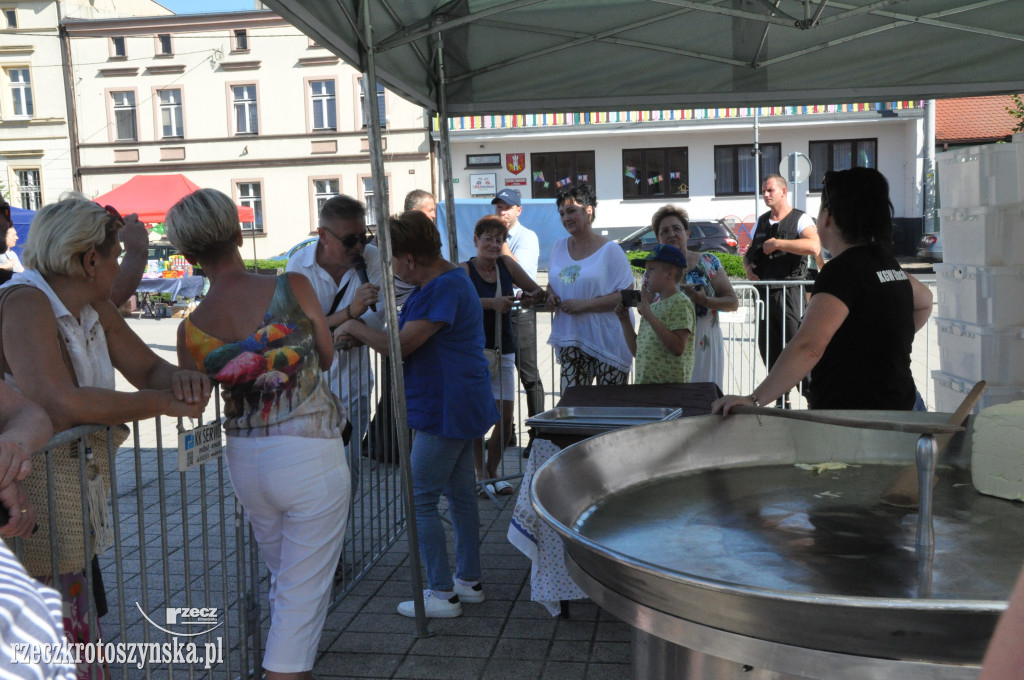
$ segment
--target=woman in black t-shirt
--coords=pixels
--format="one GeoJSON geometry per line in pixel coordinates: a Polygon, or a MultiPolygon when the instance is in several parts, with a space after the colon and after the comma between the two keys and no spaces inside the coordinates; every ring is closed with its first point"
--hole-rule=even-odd
{"type": "Polygon", "coordinates": [[[932,305],[932,293],[914,277],[905,273],[890,253],[893,210],[885,177],[875,169],[855,168],[825,175],[817,224],[822,246],[834,256],[820,272],[798,333],[789,342],[767,378],[748,396],[727,395],[713,404],[713,412],[727,414],[735,404],[752,404],[756,406],[774,401],[811,372],[810,408],[913,410],[917,393],[910,369],[910,354],[914,333],[926,324],[932,305]]]}

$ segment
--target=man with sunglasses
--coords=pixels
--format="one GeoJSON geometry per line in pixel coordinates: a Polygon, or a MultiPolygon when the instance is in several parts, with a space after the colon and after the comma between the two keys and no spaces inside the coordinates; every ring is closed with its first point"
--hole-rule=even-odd
{"type": "MultiPolygon", "coordinates": [[[[788,184],[780,174],[769,174],[762,184],[762,197],[769,211],[760,216],[751,235],[751,243],[743,257],[743,265],[748,279],[755,281],[805,280],[807,276],[807,255],[817,256],[820,251],[820,242],[815,224],[809,215],[792,207],[788,201],[788,184]]],[[[759,320],[758,348],[762,359],[770,371],[787,343],[793,338],[799,328],[801,312],[801,296],[798,287],[770,286],[762,290],[766,303],[765,317],[759,320]]],[[[788,394],[779,399],[778,407],[789,408],[790,401],[788,394]]]]}
{"type": "MultiPolygon", "coordinates": [[[[314,246],[300,249],[288,260],[287,271],[300,273],[310,280],[321,304],[329,327],[333,328],[351,319],[356,319],[382,330],[382,305],[377,305],[381,282],[380,254],[376,246],[370,244],[365,223],[365,205],[348,195],[337,195],[325,202],[319,215],[318,238],[314,246]],[[362,270],[368,281],[362,282],[358,265],[364,265],[362,270]]],[[[352,430],[347,448],[354,490],[358,477],[361,440],[369,424],[369,403],[370,387],[373,381],[368,349],[364,346],[339,350],[329,375],[331,389],[340,397],[347,410],[352,430]]]]}

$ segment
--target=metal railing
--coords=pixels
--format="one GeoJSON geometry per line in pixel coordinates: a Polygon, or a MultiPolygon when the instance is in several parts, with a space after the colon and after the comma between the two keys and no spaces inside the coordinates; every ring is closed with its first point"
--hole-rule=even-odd
{"type": "MultiPolygon", "coordinates": [[[[177,472],[177,429],[172,419],[158,418],[133,424],[131,437],[123,446],[93,453],[107,456],[114,545],[97,559],[107,592],[108,614],[101,619],[103,644],[138,643],[173,646],[175,640],[197,642],[200,655],[216,648],[219,657],[207,667],[206,657],[192,663],[179,661],[136,663],[116,656],[108,662],[114,678],[168,677],[237,678],[260,673],[263,637],[270,625],[265,603],[270,580],[241,508],[234,496],[223,458],[217,458],[184,472],[177,472]],[[215,629],[185,639],[186,627],[169,621],[168,609],[217,608],[215,629]]],[[[402,500],[394,420],[385,404],[391,390],[381,357],[372,352],[352,368],[357,371],[372,371],[368,397],[349,417],[368,426],[363,437],[357,427],[352,439],[355,484],[341,559],[335,579],[331,606],[334,610],[403,534],[408,520],[402,500]]],[[[736,283],[739,310],[719,315],[725,342],[724,392],[747,394],[767,375],[757,349],[757,320],[768,312],[760,291],[764,283],[736,283]]],[[[90,462],[85,450],[90,437],[109,428],[82,425],[56,435],[46,447],[33,455],[33,469],[54,473],[56,457],[74,450],[80,499],[89,497],[90,462]]],[[[512,479],[522,475],[528,439],[526,397],[517,377],[513,426],[518,441],[505,450],[498,477],[512,479]]],[[[934,320],[915,337],[914,377],[927,405],[933,404],[931,372],[937,352],[934,320]]],[[[549,332],[550,314],[537,313],[536,337],[546,408],[551,408],[560,398],[558,365],[552,350],[541,347],[549,332]]],[[[56,541],[57,486],[46,484],[51,567],[33,575],[59,583],[58,559],[68,548],[56,541]]],[[[803,298],[809,282],[781,282],[803,298]]],[[[82,531],[83,554],[92,555],[92,532],[82,531]]],[[[90,595],[97,576],[88,563],[84,572],[90,595]]],[[[90,527],[90,503],[82,500],[83,527],[90,527]]],[[[220,418],[219,400],[215,393],[209,417],[220,418]]],[[[89,619],[96,622],[96,601],[89,597],[89,619]]],[[[493,499],[509,503],[515,496],[493,499]]],[[[14,541],[16,554],[24,547],[14,541]]]]}

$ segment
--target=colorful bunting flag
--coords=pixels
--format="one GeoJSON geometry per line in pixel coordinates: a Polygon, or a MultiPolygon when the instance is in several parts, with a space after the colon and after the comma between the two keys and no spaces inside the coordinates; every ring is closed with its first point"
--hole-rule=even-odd
{"type": "Polygon", "coordinates": [[[534,181],[539,182],[544,182],[546,187],[547,185],[543,175],[543,171],[534,171],[533,173],[534,181]]]}

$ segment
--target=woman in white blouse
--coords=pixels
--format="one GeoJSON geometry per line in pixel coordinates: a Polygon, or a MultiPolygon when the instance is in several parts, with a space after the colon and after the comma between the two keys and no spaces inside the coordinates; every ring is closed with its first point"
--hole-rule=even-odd
{"type": "Polygon", "coordinates": [[[557,204],[562,223],[569,235],[554,244],[549,265],[548,308],[555,312],[548,341],[555,349],[561,368],[561,387],[596,384],[626,384],[632,363],[632,356],[625,342],[618,319],[614,312],[621,299],[621,290],[633,289],[634,279],[629,262],[619,246],[596,233],[593,228],[597,200],[593,188],[588,184],[578,184],[559,192],[557,204]]]}

